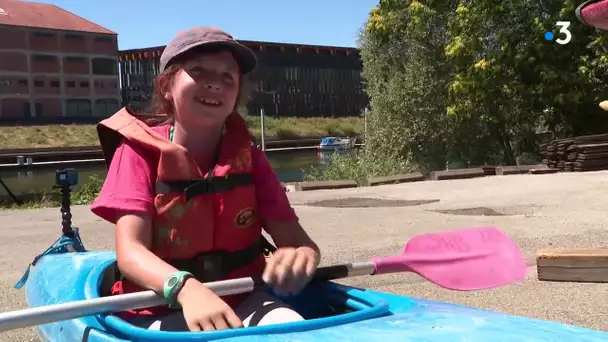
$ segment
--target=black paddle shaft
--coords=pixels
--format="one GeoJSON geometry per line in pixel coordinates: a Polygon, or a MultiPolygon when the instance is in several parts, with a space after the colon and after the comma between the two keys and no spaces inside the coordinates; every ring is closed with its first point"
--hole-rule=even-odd
{"type": "MultiPolygon", "coordinates": [[[[314,282],[319,282],[332,280],[346,278],[352,276],[353,264],[343,264],[341,265],[337,265],[321,267],[318,267],[312,280],[314,282]]],[[[262,289],[268,287],[266,283],[259,277],[254,277],[255,289],[262,289]]],[[[359,266],[365,267],[369,270],[371,264],[366,263],[359,266]]],[[[366,272],[364,273],[371,274],[370,272],[366,272]]],[[[354,272],[359,274],[362,272],[354,272]]],[[[356,271],[356,265],[355,268],[356,271]]]]}

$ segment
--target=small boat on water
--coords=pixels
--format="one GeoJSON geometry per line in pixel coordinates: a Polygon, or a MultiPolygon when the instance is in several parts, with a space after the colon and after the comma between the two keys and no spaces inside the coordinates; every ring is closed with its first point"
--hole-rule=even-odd
{"type": "Polygon", "coordinates": [[[320,143],[317,150],[324,151],[329,151],[344,150],[351,149],[355,146],[356,138],[345,138],[330,136],[321,139],[320,143]]]}

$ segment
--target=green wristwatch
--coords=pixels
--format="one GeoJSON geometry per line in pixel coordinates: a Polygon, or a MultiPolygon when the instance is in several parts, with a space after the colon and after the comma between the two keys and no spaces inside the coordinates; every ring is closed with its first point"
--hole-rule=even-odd
{"type": "Polygon", "coordinates": [[[163,294],[165,299],[169,304],[169,308],[179,308],[180,306],[177,301],[177,297],[179,293],[188,279],[195,277],[191,273],[184,271],[178,271],[167,278],[164,284],[163,294]]]}

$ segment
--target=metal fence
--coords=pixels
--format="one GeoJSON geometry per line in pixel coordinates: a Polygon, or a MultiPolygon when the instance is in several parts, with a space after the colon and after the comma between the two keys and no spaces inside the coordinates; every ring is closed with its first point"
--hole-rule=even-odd
{"type": "MultiPolygon", "coordinates": [[[[249,80],[254,86],[247,105],[247,111],[251,114],[258,114],[262,108],[268,116],[330,117],[359,116],[368,104],[368,98],[364,91],[361,73],[362,66],[357,49],[256,42],[242,42],[256,52],[259,62],[259,67],[251,76],[249,80]]],[[[137,110],[143,110],[149,107],[152,96],[154,79],[158,72],[159,59],[163,47],[156,47],[147,49],[120,51],[120,75],[123,104],[137,110]]]]}

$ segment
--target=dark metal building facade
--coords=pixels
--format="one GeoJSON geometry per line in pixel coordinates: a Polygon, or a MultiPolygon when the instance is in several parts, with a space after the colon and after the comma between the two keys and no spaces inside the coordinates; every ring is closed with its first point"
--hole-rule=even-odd
{"type": "MultiPolygon", "coordinates": [[[[358,116],[368,104],[368,99],[363,89],[361,60],[357,49],[348,48],[246,41],[240,41],[257,53],[259,67],[250,77],[253,87],[253,91],[246,107],[249,114],[258,114],[262,108],[267,116],[330,117],[358,116]]],[[[127,105],[135,110],[144,110],[150,106],[153,89],[154,79],[158,72],[159,59],[164,46],[143,49],[120,51],[120,76],[123,105],[127,105]]]]}

